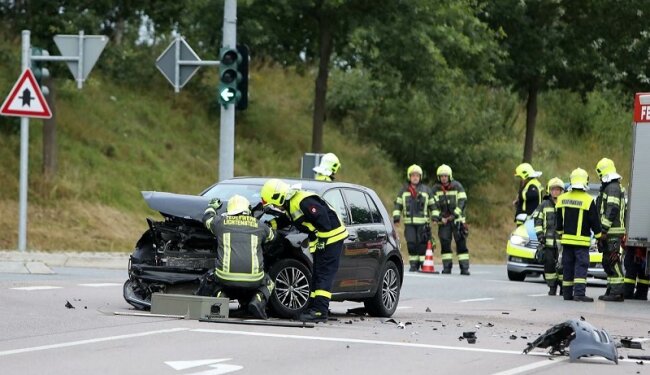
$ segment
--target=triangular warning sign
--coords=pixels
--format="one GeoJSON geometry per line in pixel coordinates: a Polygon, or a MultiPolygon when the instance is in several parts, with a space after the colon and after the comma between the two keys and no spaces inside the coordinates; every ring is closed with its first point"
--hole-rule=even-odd
{"type": "Polygon", "coordinates": [[[42,118],[51,118],[52,116],[50,109],[44,98],[40,88],[30,68],[28,68],[23,73],[13,87],[9,95],[2,105],[0,111],[0,115],[11,116],[42,118]]]}

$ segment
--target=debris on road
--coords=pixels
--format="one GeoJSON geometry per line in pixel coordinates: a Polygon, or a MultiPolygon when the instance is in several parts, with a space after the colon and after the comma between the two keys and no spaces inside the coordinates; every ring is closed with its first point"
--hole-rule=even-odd
{"type": "Polygon", "coordinates": [[[503,315],[508,315],[511,313],[507,312],[502,312],[503,315]]]}
{"type": "Polygon", "coordinates": [[[625,348],[636,349],[643,349],[641,343],[637,341],[635,341],[631,338],[622,338],[620,341],[621,345],[625,348]]]}
{"type": "Polygon", "coordinates": [[[466,331],[468,332],[463,332],[462,338],[475,338],[476,336],[474,331],[466,331]]]}
{"type": "MultiPolygon", "coordinates": [[[[628,353],[628,359],[646,360],[650,360],[650,356],[644,355],[629,355],[628,353]]],[[[624,357],[622,356],[620,356],[619,359],[624,359],[624,357]]]]}
{"type": "Polygon", "coordinates": [[[512,340],[516,340],[517,338],[517,336],[515,335],[511,335],[509,338],[512,340]]]}
{"type": "Polygon", "coordinates": [[[346,315],[354,315],[365,316],[367,313],[365,307],[360,307],[356,308],[350,309],[347,310],[346,315]]]}
{"type": "Polygon", "coordinates": [[[75,309],[75,308],[70,302],[66,300],[66,302],[65,307],[69,309],[75,309]]]}
{"type": "Polygon", "coordinates": [[[392,323],[397,325],[397,327],[401,329],[405,329],[407,325],[412,325],[412,322],[398,322],[391,318],[383,322],[386,323],[392,323]]]}
{"type": "Polygon", "coordinates": [[[528,344],[522,353],[527,354],[535,347],[546,348],[550,347],[550,354],[556,353],[564,355],[567,348],[572,362],[584,356],[601,356],[618,364],[618,355],[616,345],[611,339],[605,330],[598,330],[585,321],[573,319],[556,325],[548,330],[533,342],[528,344]]]}
{"type": "Polygon", "coordinates": [[[426,312],[431,312],[431,310],[428,306],[425,311],[426,312]]]}

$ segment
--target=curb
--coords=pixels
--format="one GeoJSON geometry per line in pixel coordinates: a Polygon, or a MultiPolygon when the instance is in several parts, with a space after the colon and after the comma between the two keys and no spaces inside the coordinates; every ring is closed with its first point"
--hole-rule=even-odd
{"type": "Polygon", "coordinates": [[[21,273],[48,274],[55,273],[49,268],[54,267],[83,267],[90,268],[121,269],[126,270],[128,265],[129,257],[129,253],[99,252],[56,252],[28,251],[24,252],[7,250],[0,250],[0,273],[21,273]]]}

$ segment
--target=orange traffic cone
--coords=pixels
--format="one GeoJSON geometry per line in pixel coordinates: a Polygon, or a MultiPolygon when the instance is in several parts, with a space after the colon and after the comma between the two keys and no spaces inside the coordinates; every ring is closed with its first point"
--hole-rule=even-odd
{"type": "Polygon", "coordinates": [[[425,259],[421,267],[421,272],[424,273],[433,273],[437,274],[438,272],[435,271],[435,269],[433,257],[433,251],[431,241],[428,241],[425,255],[425,259]]]}

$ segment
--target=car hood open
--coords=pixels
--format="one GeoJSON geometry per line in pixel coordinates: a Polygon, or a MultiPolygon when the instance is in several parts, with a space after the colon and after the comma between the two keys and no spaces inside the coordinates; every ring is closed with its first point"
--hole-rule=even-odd
{"type": "Polygon", "coordinates": [[[202,196],[177,194],[164,192],[146,191],[141,191],[142,195],[148,206],[152,209],[158,211],[162,214],[168,216],[173,216],[201,221],[204,211],[208,204],[210,199],[202,196]]]}

